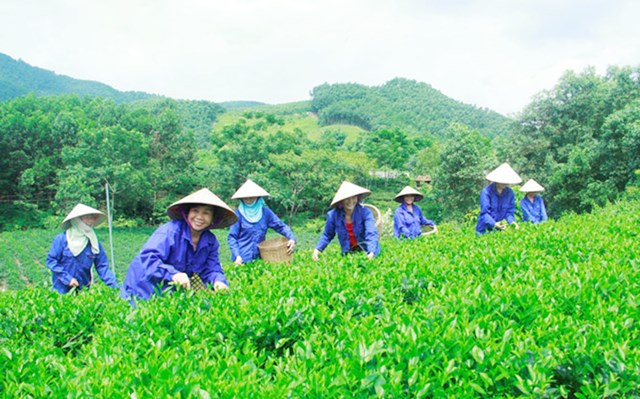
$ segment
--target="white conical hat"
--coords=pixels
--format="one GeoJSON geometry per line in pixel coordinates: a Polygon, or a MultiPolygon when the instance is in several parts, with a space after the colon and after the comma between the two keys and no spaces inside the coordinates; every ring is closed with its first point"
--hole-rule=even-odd
{"type": "Polygon", "coordinates": [[[100,224],[106,219],[106,215],[102,212],[98,210],[80,203],[79,202],[65,218],[62,223],[62,228],[65,230],[69,228],[71,220],[78,217],[89,215],[98,215],[98,218],[95,223],[94,227],[100,224]]]}
{"type": "Polygon", "coordinates": [[[339,188],[334,197],[330,205],[331,208],[341,201],[347,198],[355,196],[362,195],[363,198],[371,194],[371,191],[362,187],[346,181],[344,181],[339,188]]]}
{"type": "Polygon", "coordinates": [[[206,188],[203,188],[175,202],[168,207],[167,212],[170,218],[177,220],[181,220],[184,218],[181,205],[212,205],[215,209],[212,223],[209,228],[214,229],[218,229],[230,226],[237,221],[237,217],[235,213],[228,205],[212,192],[206,188]]]}
{"type": "Polygon", "coordinates": [[[412,195],[415,197],[414,201],[416,202],[421,200],[425,196],[418,191],[409,186],[405,186],[401,192],[397,194],[395,198],[393,199],[397,202],[402,203],[403,201],[403,197],[407,195],[412,195]]]}
{"type": "Polygon", "coordinates": [[[256,183],[249,179],[233,194],[232,199],[238,199],[254,197],[267,197],[271,195],[256,183]]]}
{"type": "Polygon", "coordinates": [[[492,182],[504,184],[517,184],[522,182],[521,178],[507,163],[503,163],[497,168],[493,170],[493,171],[486,175],[486,179],[492,182]]]}
{"type": "Polygon", "coordinates": [[[534,180],[533,179],[529,179],[520,189],[519,191],[528,193],[531,192],[541,192],[545,190],[543,186],[542,186],[534,180]]]}

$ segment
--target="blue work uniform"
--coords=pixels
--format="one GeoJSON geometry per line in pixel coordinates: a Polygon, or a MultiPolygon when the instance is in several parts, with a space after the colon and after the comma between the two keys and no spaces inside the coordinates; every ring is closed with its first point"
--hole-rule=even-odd
{"type": "Polygon", "coordinates": [[[219,242],[215,236],[209,229],[202,232],[196,249],[194,251],[190,228],[185,220],[174,220],[160,226],[143,246],[141,252],[135,257],[130,265],[124,282],[121,288],[121,296],[126,299],[136,298],[147,300],[155,293],[160,293],[165,290],[175,274],[182,272],[192,277],[194,273],[198,273],[204,284],[213,284],[217,282],[228,283],[221,266],[219,258],[219,242]]]}
{"type": "Polygon", "coordinates": [[[413,211],[409,211],[407,204],[403,202],[396,210],[394,214],[394,235],[398,238],[407,238],[412,239],[422,235],[421,226],[435,226],[434,222],[424,217],[420,208],[415,203],[412,205],[413,211]]]}
{"type": "Polygon", "coordinates": [[[529,221],[533,223],[539,223],[547,220],[547,215],[546,210],[543,199],[540,196],[536,195],[532,203],[526,195],[520,202],[520,204],[523,216],[523,221],[529,221]]]}
{"type": "Polygon", "coordinates": [[[234,261],[239,255],[243,262],[247,263],[260,258],[258,244],[265,240],[268,228],[272,228],[277,232],[290,240],[296,240],[290,227],[280,220],[276,214],[267,207],[263,206],[261,219],[255,223],[251,223],[243,216],[239,210],[235,212],[238,218],[237,222],[231,225],[228,236],[228,242],[231,253],[231,260],[234,261]]]}
{"type": "MultiPolygon", "coordinates": [[[[351,216],[353,224],[353,231],[356,239],[361,249],[367,253],[373,252],[376,257],[380,251],[378,239],[378,233],[373,215],[369,209],[360,204],[357,204],[351,216]]],[[[343,255],[352,251],[345,220],[345,214],[343,209],[335,208],[328,211],[325,227],[320,239],[315,247],[318,251],[323,251],[337,234],[343,255]]]]}
{"type": "Polygon", "coordinates": [[[66,231],[55,236],[46,259],[46,265],[52,272],[52,283],[53,289],[63,294],[69,292],[71,288],[69,284],[74,277],[79,283],[79,289],[90,286],[91,282],[91,271],[92,265],[94,265],[102,281],[108,286],[112,288],[117,288],[118,284],[115,276],[109,265],[109,261],[101,243],[98,243],[99,247],[99,253],[94,255],[89,241],[80,254],[74,256],[67,244],[66,231]]]}
{"type": "Polygon", "coordinates": [[[506,186],[499,196],[494,183],[491,183],[482,190],[480,197],[480,211],[476,228],[476,234],[481,235],[488,231],[492,231],[496,223],[504,219],[510,224],[515,221],[515,197],[513,191],[510,187],[506,186]]]}

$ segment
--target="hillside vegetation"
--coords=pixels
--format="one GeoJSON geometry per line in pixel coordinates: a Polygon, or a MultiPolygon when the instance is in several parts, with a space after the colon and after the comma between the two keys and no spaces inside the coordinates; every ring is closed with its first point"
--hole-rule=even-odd
{"type": "MultiPolygon", "coordinates": [[[[5,397],[378,397],[411,398],[532,397],[636,397],[640,395],[640,277],[639,201],[617,203],[587,215],[571,215],[540,225],[523,225],[521,229],[475,237],[472,227],[441,226],[439,235],[413,241],[383,240],[381,257],[369,262],[360,256],[339,257],[335,242],[327,250],[319,263],[310,261],[310,246],[300,247],[291,265],[257,262],[241,267],[225,266],[232,289],[225,293],[183,292],[141,303],[135,309],[101,284],[76,295],[61,296],[42,286],[0,293],[0,390],[5,397]]],[[[2,256],[24,238],[18,233],[2,235],[2,256]]],[[[46,252],[44,243],[36,244],[30,252],[46,252]]],[[[25,271],[37,265],[24,264],[25,271]]]]}
{"type": "Polygon", "coordinates": [[[246,123],[258,132],[269,135],[281,132],[296,134],[314,141],[321,141],[324,136],[335,134],[345,134],[344,142],[348,144],[354,143],[360,134],[366,131],[360,127],[347,124],[339,124],[320,126],[317,115],[311,112],[311,103],[307,101],[289,104],[257,106],[231,110],[220,115],[213,128],[213,133],[220,132],[225,128],[241,122],[246,123]],[[275,123],[265,123],[270,120],[275,123]]]}
{"type": "Polygon", "coordinates": [[[429,133],[441,139],[449,136],[448,128],[451,124],[462,123],[488,137],[493,137],[506,133],[512,120],[493,111],[462,103],[448,97],[427,84],[400,78],[396,78],[378,87],[369,87],[355,83],[325,84],[315,87],[312,92],[312,110],[317,113],[321,124],[347,123],[359,126],[366,130],[399,129],[408,133],[429,133]]]}
{"type": "MultiPolygon", "coordinates": [[[[167,204],[205,186],[225,200],[249,177],[272,193],[268,205],[288,222],[322,218],[336,189],[344,179],[371,189],[385,202],[420,175],[430,175],[434,186],[424,189],[423,211],[434,221],[464,220],[478,210],[478,194],[485,183],[483,176],[506,160],[526,180],[533,178],[545,187],[545,199],[550,217],[573,212],[585,212],[619,198],[640,181],[640,68],[613,66],[601,77],[591,67],[580,73],[567,71],[554,88],[538,94],[515,120],[450,99],[427,84],[396,77],[378,88],[351,83],[316,86],[311,101],[262,106],[253,102],[229,102],[228,109],[211,102],[150,98],[124,103],[109,98],[80,95],[40,96],[34,93],[0,103],[0,230],[52,226],[78,202],[105,209],[105,182],[112,188],[115,218],[124,225],[154,224],[164,216],[167,204]]],[[[21,80],[18,70],[40,77],[39,69],[10,60],[11,69],[0,73],[1,81],[19,85],[37,78],[21,80]]],[[[64,79],[49,73],[57,92],[63,92],[64,79]]]]}
{"type": "Polygon", "coordinates": [[[46,95],[75,94],[84,96],[109,98],[119,103],[129,102],[156,96],[148,93],[131,91],[125,92],[120,91],[100,82],[76,79],[63,75],[59,75],[51,71],[29,65],[21,60],[16,60],[0,52],[0,102],[32,93],[39,96],[46,95]]]}

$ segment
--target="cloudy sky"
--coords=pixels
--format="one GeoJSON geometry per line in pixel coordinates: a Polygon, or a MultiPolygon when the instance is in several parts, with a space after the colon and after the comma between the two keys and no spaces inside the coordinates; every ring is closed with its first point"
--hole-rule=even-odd
{"type": "Polygon", "coordinates": [[[318,84],[354,82],[374,86],[399,76],[427,83],[454,99],[510,115],[516,114],[539,92],[553,87],[565,70],[580,72],[591,65],[602,75],[610,65],[640,65],[640,1],[632,0],[151,0],[0,0],[0,52],[35,66],[80,79],[100,81],[120,90],[138,90],[183,99],[201,99],[213,101],[252,100],[275,104],[310,99],[309,91],[318,84]]]}

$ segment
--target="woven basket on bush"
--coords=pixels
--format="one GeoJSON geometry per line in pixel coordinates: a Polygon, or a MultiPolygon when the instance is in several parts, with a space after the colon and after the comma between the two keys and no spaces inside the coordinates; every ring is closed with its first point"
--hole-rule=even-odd
{"type": "Polygon", "coordinates": [[[258,247],[260,254],[261,258],[265,261],[272,262],[283,262],[290,263],[292,260],[292,254],[287,254],[287,244],[289,240],[284,237],[278,237],[274,238],[268,239],[259,244],[258,247]]]}
{"type": "Polygon", "coordinates": [[[373,205],[369,204],[364,204],[364,206],[370,209],[373,215],[374,216],[376,229],[378,230],[378,235],[381,236],[382,234],[382,215],[379,209],[373,205]]]}

